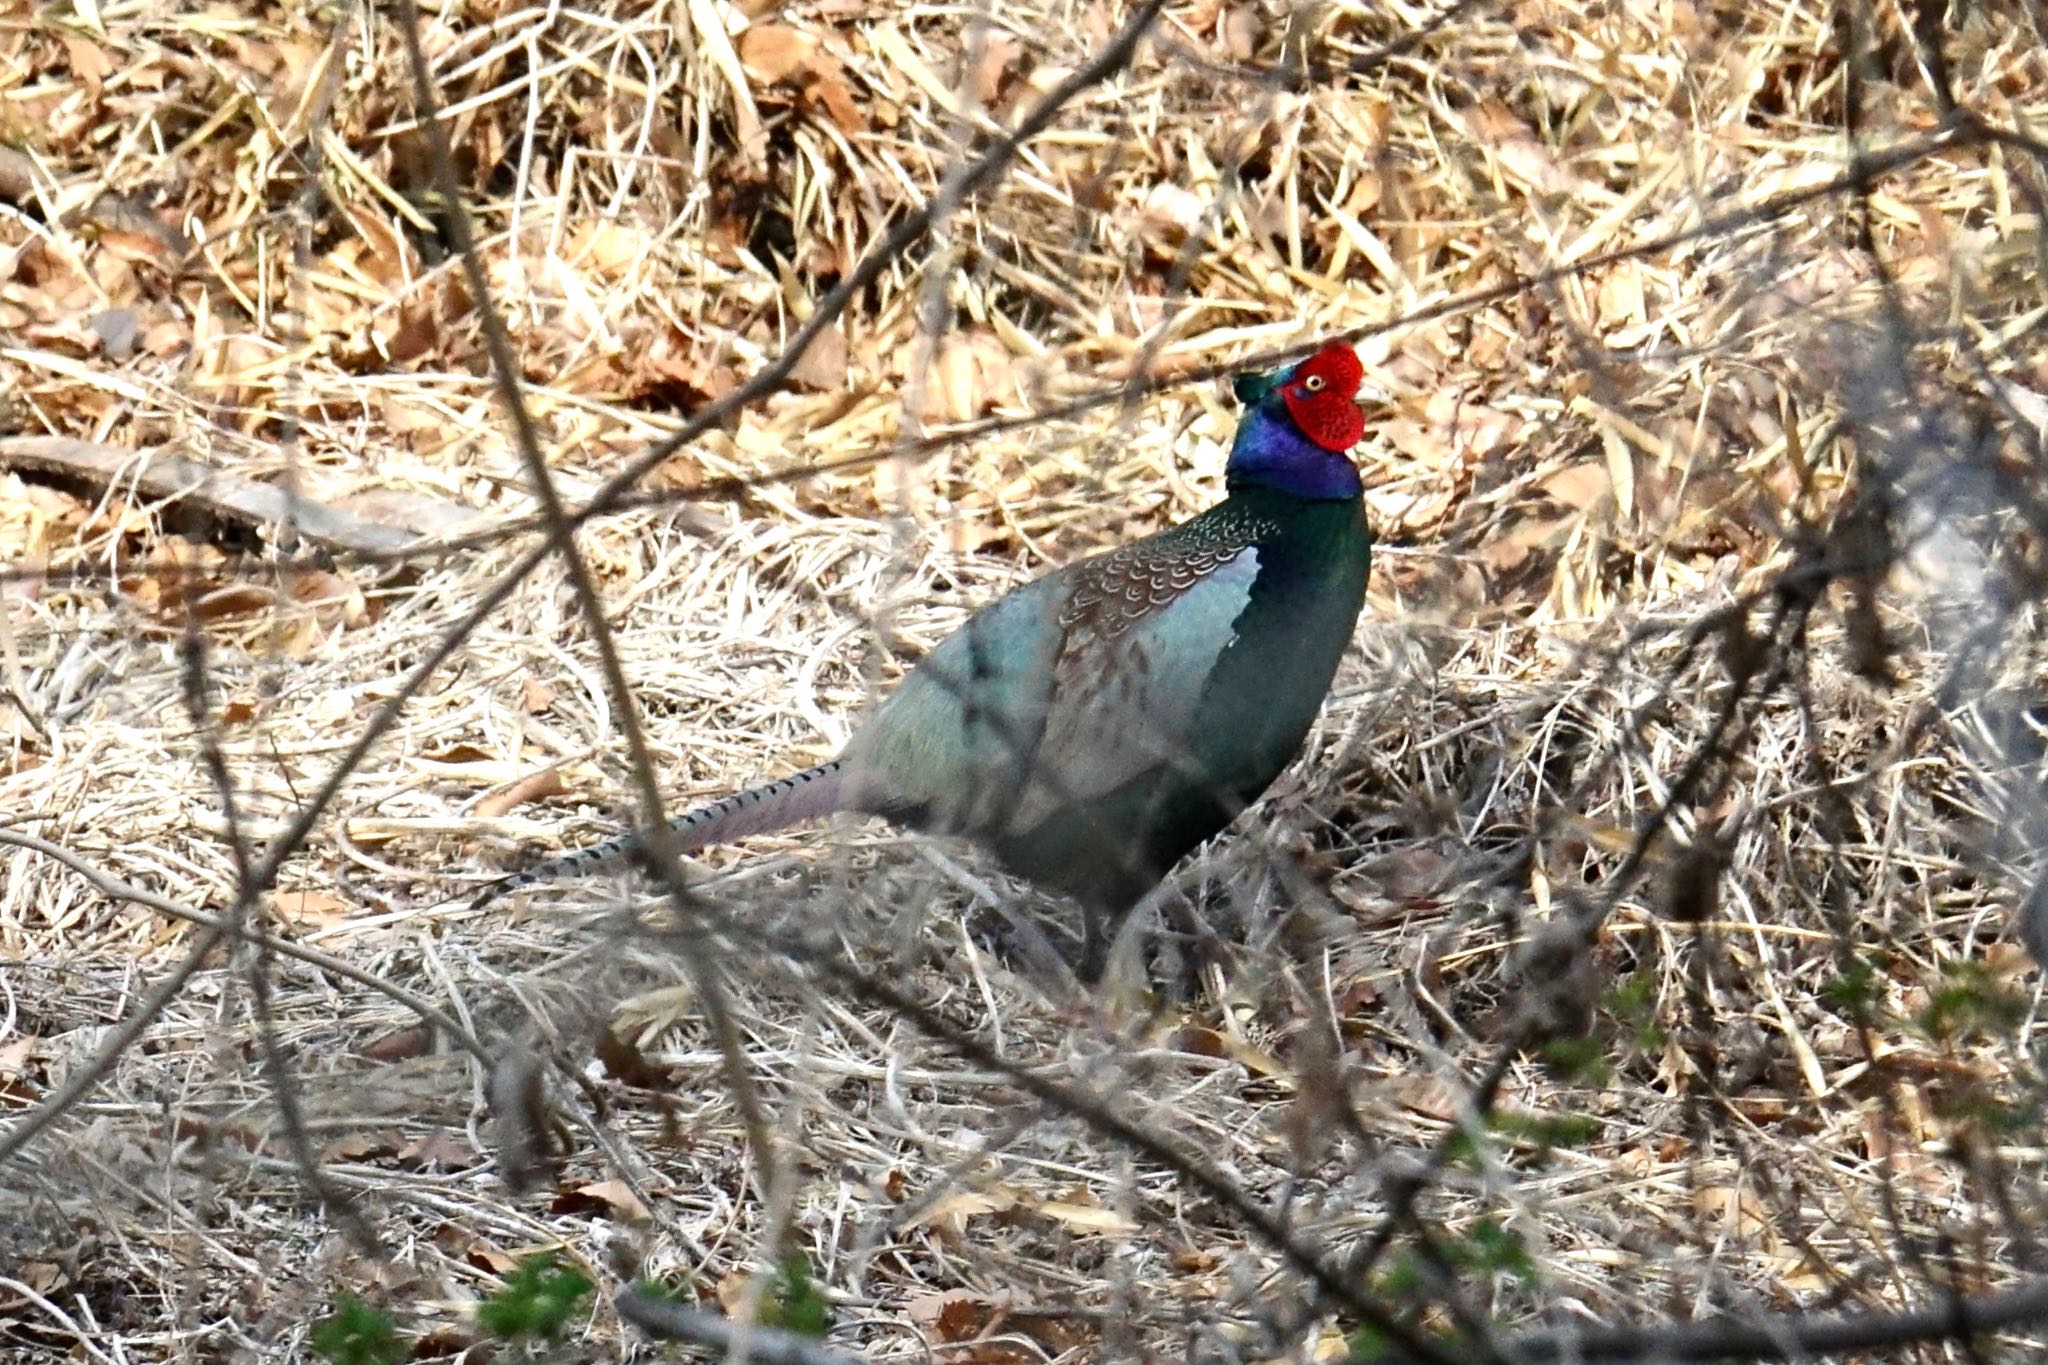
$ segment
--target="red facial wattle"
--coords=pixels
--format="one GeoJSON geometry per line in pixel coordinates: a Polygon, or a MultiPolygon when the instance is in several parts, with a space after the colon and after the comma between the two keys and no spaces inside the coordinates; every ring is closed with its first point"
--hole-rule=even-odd
{"type": "Polygon", "coordinates": [[[1346,453],[1363,437],[1364,415],[1350,398],[1335,396],[1326,390],[1320,393],[1298,395],[1291,385],[1284,394],[1287,409],[1296,426],[1317,445],[1334,453],[1346,453]]]}
{"type": "Polygon", "coordinates": [[[1300,431],[1319,446],[1334,453],[1345,453],[1363,437],[1364,417],[1354,400],[1363,376],[1362,365],[1352,347],[1334,343],[1299,364],[1282,388],[1282,396],[1289,415],[1300,431]]]}

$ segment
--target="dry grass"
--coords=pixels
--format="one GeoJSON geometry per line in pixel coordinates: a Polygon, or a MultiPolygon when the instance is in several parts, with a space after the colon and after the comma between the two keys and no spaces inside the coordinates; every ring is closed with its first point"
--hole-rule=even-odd
{"type": "MultiPolygon", "coordinates": [[[[800,1253],[836,1303],[835,1344],[898,1360],[1332,1357],[1354,1323],[1186,1174],[931,1037],[941,1025],[1204,1158],[1307,1243],[1344,1258],[1428,1175],[1370,1282],[1377,1302],[1518,1325],[1924,1301],[2040,1269],[2036,976],[2007,926],[2042,839],[2026,729],[2044,658],[2031,600],[2040,558],[2042,166],[2022,145],[1946,136],[1914,34],[1896,8],[1639,0],[1461,8],[1235,5],[1171,4],[1142,52],[857,298],[781,391],[667,459],[649,483],[679,495],[592,521],[582,533],[673,806],[824,757],[903,663],[1011,583],[1213,501],[1232,415],[1216,387],[1174,377],[1360,328],[1374,401],[1365,464],[1380,533],[1371,616],[1302,766],[1179,880],[1236,952],[1196,1002],[1067,999],[984,947],[972,922],[1023,895],[961,851],[849,824],[706,854],[703,895],[737,927],[691,946],[598,883],[474,915],[450,900],[483,875],[613,832],[633,811],[616,708],[557,560],[529,576],[406,708],[264,903],[270,928],[444,1009],[494,1053],[551,1057],[560,1177],[525,1194],[496,1178],[484,1070],[459,1050],[426,1051],[413,1010],[327,968],[241,949],[209,958],[80,1105],[14,1160],[0,1212],[0,1338],[15,1358],[293,1357],[342,1289],[391,1305],[436,1353],[475,1339],[468,1309],[525,1253],[551,1248],[599,1278],[662,1275],[732,1307],[755,1269],[800,1253]],[[750,1155],[726,1060],[683,959],[715,959],[776,1150],[750,1155]],[[382,1246],[372,1256],[309,1197],[294,1136],[382,1246]],[[872,454],[837,472],[696,503],[688,490],[872,454]],[[1861,196],[1841,189],[1850,120],[1863,151],[1904,150],[1861,196]],[[838,961],[925,1002],[922,1019],[832,977],[838,961]],[[1918,558],[1870,555],[1869,494],[1918,558]]],[[[6,702],[0,810],[112,875],[218,916],[237,902],[237,862],[183,679],[197,662],[246,840],[276,838],[409,670],[534,541],[466,286],[438,243],[430,161],[389,14],[135,4],[0,14],[0,420],[15,429],[180,451],[399,523],[427,497],[476,507],[487,537],[394,566],[257,554],[248,531],[113,491],[0,476],[6,702]]],[[[544,450],[572,500],[764,364],[863,251],[1105,41],[1125,15],[1110,4],[637,6],[617,0],[543,10],[487,0],[435,9],[424,33],[544,450]]],[[[19,1116],[66,1083],[190,948],[190,930],[28,847],[6,846],[0,885],[0,1098],[19,1116]]],[[[2048,44],[2021,5],[1956,17],[1941,44],[1957,104],[2003,130],[2048,122],[2048,44]]],[[[623,1355],[631,1338],[605,1306],[569,1358],[623,1355]]]]}

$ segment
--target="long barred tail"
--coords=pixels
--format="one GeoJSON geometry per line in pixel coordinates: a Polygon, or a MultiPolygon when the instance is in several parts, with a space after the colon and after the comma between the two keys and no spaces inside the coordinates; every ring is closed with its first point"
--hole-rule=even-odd
{"type": "MultiPolygon", "coordinates": [[[[838,759],[744,791],[676,817],[669,822],[672,851],[680,855],[702,847],[780,829],[839,811],[843,762],[838,759]]],[[[638,833],[624,835],[557,857],[487,886],[472,899],[471,909],[478,909],[503,896],[532,886],[570,880],[603,865],[633,856],[642,845],[638,833]]]]}

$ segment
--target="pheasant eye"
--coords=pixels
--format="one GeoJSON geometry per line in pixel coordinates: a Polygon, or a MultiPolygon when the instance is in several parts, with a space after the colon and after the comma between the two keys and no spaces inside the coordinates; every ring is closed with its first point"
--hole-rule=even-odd
{"type": "Polygon", "coordinates": [[[1309,392],[1318,392],[1325,386],[1325,379],[1319,375],[1310,375],[1303,380],[1303,388],[1309,392]]]}

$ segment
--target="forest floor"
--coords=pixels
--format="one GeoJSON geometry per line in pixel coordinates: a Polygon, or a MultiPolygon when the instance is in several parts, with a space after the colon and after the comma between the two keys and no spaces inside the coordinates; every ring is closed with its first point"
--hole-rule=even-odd
{"type": "Polygon", "coordinates": [[[563,560],[546,543],[414,101],[400,6],[0,5],[0,867],[0,1338],[10,1359],[299,1359],[346,1294],[375,1305],[420,1360],[479,1343],[479,1307],[542,1252],[594,1282],[551,1360],[652,1352],[611,1296],[644,1276],[705,1312],[797,1324],[822,1305],[831,1345],[879,1360],[1335,1359],[1400,1337],[1916,1306],[2006,1287],[2043,1268],[2038,976],[2014,919],[2042,872],[2039,588],[2048,352],[2042,344],[2048,47],[2028,6],[1989,2],[1915,34],[1894,6],[1680,0],[1419,5],[1167,3],[1134,49],[964,196],[950,185],[1143,16],[1112,0],[913,4],[442,0],[420,29],[537,446],[571,507],[766,367],[887,233],[939,210],[818,332],[785,381],[665,454],[579,535],[671,811],[829,757],[886,684],[975,606],[1056,564],[1159,528],[1216,500],[1233,413],[1223,375],[1346,334],[1366,361],[1368,499],[1378,539],[1367,618],[1302,763],[1174,879],[1221,941],[1196,990],[1172,948],[1094,996],[989,945],[996,910],[1063,918],[962,847],[846,820],[693,857],[703,918],[677,919],[640,879],[608,877],[469,910],[485,881],[637,819],[625,722],[563,560]]]}

